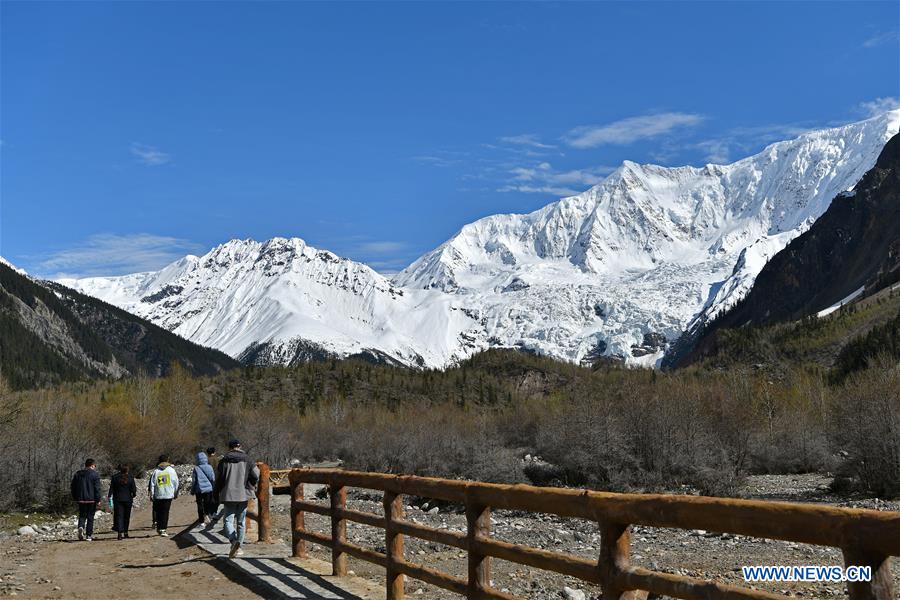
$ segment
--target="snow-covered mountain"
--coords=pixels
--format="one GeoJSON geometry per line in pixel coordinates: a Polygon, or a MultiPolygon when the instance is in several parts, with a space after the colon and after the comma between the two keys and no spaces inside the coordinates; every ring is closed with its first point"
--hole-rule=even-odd
{"type": "Polygon", "coordinates": [[[251,240],[231,240],[202,257],[188,256],[159,271],[117,277],[59,280],[62,284],[88,293],[152,321],[188,339],[261,364],[272,363],[287,364],[313,356],[367,354],[384,360],[413,365],[443,365],[473,349],[472,343],[483,331],[466,312],[452,308],[453,297],[439,292],[401,289],[367,266],[312,247],[300,239],[275,238],[262,243],[251,240]]]}
{"type": "Polygon", "coordinates": [[[900,127],[900,111],[841,127],[810,132],[790,141],[772,144],[758,154],[731,164],[668,168],[627,162],[592,189],[525,215],[494,215],[464,226],[455,236],[396,276],[395,283],[410,288],[438,289],[466,299],[464,303],[478,308],[493,338],[574,360],[594,353],[618,354],[643,363],[660,359],[663,348],[645,335],[660,341],[660,333],[671,342],[694,321],[731,305],[748,291],[762,265],[824,212],[834,196],[849,189],[873,166],[881,149],[900,127]]]}
{"type": "Polygon", "coordinates": [[[810,132],[732,164],[670,168],[626,162],[596,187],[524,215],[493,215],[465,226],[447,242],[417,260],[390,281],[364,265],[309,247],[300,239],[228,242],[200,258],[189,256],[157,272],[116,277],[68,280],[63,283],[143,316],[196,342],[254,361],[287,363],[323,352],[338,355],[366,353],[408,364],[441,367],[489,346],[516,347],[574,361],[614,354],[636,364],[656,364],[670,342],[691,326],[726,308],[746,294],[764,263],[823,214],[835,196],[852,188],[874,163],[884,144],[900,129],[900,110],[879,117],[841,127],[810,132]]]}

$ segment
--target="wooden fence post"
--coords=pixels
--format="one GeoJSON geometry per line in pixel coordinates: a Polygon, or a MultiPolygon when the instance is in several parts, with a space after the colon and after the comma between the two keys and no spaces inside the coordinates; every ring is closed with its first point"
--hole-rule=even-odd
{"type": "Polygon", "coordinates": [[[402,496],[385,490],[383,499],[386,540],[386,592],[386,600],[404,600],[404,575],[397,572],[395,567],[396,563],[404,561],[404,542],[403,535],[397,532],[393,524],[394,520],[402,519],[404,515],[402,496]]]}
{"type": "Polygon", "coordinates": [[[297,534],[305,531],[304,512],[298,508],[297,503],[304,501],[304,483],[298,482],[292,489],[291,519],[292,525],[292,556],[296,558],[306,558],[306,544],[304,539],[297,534]]]}
{"type": "Polygon", "coordinates": [[[468,550],[468,583],[467,598],[471,599],[480,598],[483,591],[490,587],[490,557],[479,553],[474,550],[476,537],[489,538],[491,534],[490,507],[471,503],[467,501],[466,506],[468,550]]]}
{"type": "Polygon", "coordinates": [[[257,523],[259,518],[257,507],[257,503],[255,497],[247,500],[247,509],[245,519],[245,540],[249,540],[251,535],[255,530],[258,531],[257,523]]]}
{"type": "Polygon", "coordinates": [[[871,552],[857,546],[842,549],[845,568],[852,566],[867,566],[871,568],[871,581],[847,582],[849,600],[895,600],[890,563],[890,557],[871,552]]]}
{"type": "Polygon", "coordinates": [[[604,600],[639,600],[647,597],[647,591],[631,591],[620,588],[616,582],[617,574],[629,566],[630,552],[630,537],[629,526],[618,523],[601,522],[601,549],[598,567],[601,575],[601,586],[604,600]]]}
{"type": "Polygon", "coordinates": [[[332,564],[334,576],[345,576],[347,573],[347,558],[346,553],[339,548],[339,545],[346,542],[346,520],[337,515],[339,510],[346,508],[346,488],[342,485],[331,485],[329,489],[330,501],[332,514],[331,517],[331,535],[333,543],[332,552],[332,564]]]}
{"type": "Polygon", "coordinates": [[[258,463],[260,472],[259,481],[257,487],[258,511],[258,542],[271,543],[270,522],[270,467],[265,463],[258,463]]]}

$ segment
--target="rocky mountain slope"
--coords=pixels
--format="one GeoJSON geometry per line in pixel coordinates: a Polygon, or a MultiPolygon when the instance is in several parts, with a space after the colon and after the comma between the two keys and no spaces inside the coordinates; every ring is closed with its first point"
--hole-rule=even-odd
{"type": "Polygon", "coordinates": [[[172,363],[177,362],[194,374],[210,374],[239,366],[234,359],[218,351],[201,347],[123,310],[55,283],[34,281],[4,261],[0,263],[0,363],[3,377],[15,388],[24,388],[94,377],[119,377],[140,372],[159,376],[168,372],[172,363]]]}
{"type": "Polygon", "coordinates": [[[762,323],[797,319],[823,310],[854,294],[862,288],[864,292],[897,279],[900,266],[900,136],[895,136],[884,148],[874,168],[865,175],[854,189],[835,198],[826,212],[808,231],[794,240],[765,265],[745,299],[721,321],[721,326],[738,326],[747,322],[762,323]]]}
{"type": "Polygon", "coordinates": [[[852,300],[869,296],[900,281],[900,135],[893,137],[885,146],[873,168],[865,174],[853,191],[838,195],[821,218],[768,262],[761,270],[748,294],[730,310],[713,321],[698,334],[697,346],[692,353],[673,357],[675,365],[716,353],[718,333],[724,329],[792,321],[815,315],[824,316],[852,300]]]}
{"type": "Polygon", "coordinates": [[[594,188],[526,215],[494,215],[465,226],[452,238],[414,263],[390,281],[361,264],[307,246],[302,240],[232,241],[201,257],[186,257],[159,272],[65,282],[198,342],[257,363],[287,363],[316,356],[364,354],[375,359],[440,368],[488,347],[511,347],[573,361],[592,361],[604,356],[644,365],[657,365],[673,340],[731,307],[746,294],[764,264],[820,217],[836,195],[850,190],[874,164],[885,143],[900,129],[900,110],[879,117],[841,127],[809,132],[732,164],[671,168],[627,162],[594,188]]]}

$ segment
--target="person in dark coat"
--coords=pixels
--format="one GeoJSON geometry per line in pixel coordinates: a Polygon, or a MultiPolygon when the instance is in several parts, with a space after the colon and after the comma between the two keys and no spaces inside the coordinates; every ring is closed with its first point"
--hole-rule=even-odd
{"type": "Polygon", "coordinates": [[[101,498],[101,484],[95,460],[89,458],[84,463],[85,467],[74,474],[71,484],[71,494],[73,499],[79,506],[78,526],[78,540],[92,541],[93,529],[95,512],[98,508],[101,498]]]}
{"type": "Polygon", "coordinates": [[[221,456],[216,453],[216,447],[208,447],[205,452],[207,455],[208,461],[212,468],[214,472],[217,470],[218,466],[221,456]]]}
{"type": "Polygon", "coordinates": [[[258,467],[242,448],[240,441],[235,439],[229,442],[230,451],[220,460],[216,474],[215,488],[219,495],[219,499],[224,505],[224,524],[226,533],[231,543],[230,558],[242,555],[241,545],[244,541],[246,516],[249,500],[255,498],[255,489],[259,480],[260,472],[258,467]]]}
{"type": "MultiPolygon", "coordinates": [[[[209,464],[212,468],[214,473],[217,472],[218,467],[221,457],[216,451],[216,447],[207,447],[206,452],[209,464]]],[[[219,510],[219,502],[217,493],[214,489],[210,499],[210,503],[208,507],[207,514],[210,518],[215,518],[219,510]]]]}
{"type": "Polygon", "coordinates": [[[130,517],[136,492],[136,483],[128,465],[120,465],[118,472],[111,478],[108,496],[113,501],[114,517],[113,530],[118,532],[118,539],[129,538],[130,517]]]}

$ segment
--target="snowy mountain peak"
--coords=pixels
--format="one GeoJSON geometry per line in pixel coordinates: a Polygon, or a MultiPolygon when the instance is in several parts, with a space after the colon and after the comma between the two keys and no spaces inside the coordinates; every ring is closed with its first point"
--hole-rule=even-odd
{"type": "Polygon", "coordinates": [[[398,274],[394,281],[402,285],[451,291],[473,286],[462,284],[499,258],[502,264],[515,265],[514,259],[565,259],[583,271],[597,273],[624,268],[646,268],[688,250],[698,256],[737,252],[760,237],[797,229],[824,212],[834,195],[851,187],[873,163],[879,151],[900,125],[900,109],[868,120],[836,128],[808,132],[792,140],[769,145],[758,154],[727,165],[707,165],[702,168],[643,165],[627,160],[604,180],[582,194],[560,200],[528,215],[494,215],[464,226],[454,237],[398,274]],[[705,252],[683,246],[699,244],[704,245],[705,252]]]}
{"type": "Polygon", "coordinates": [[[769,145],[758,154],[727,165],[667,167],[626,162],[593,188],[525,215],[494,215],[464,226],[456,235],[393,278],[397,285],[438,290],[466,298],[461,301],[478,306],[492,324],[491,335],[512,344],[532,345],[557,356],[578,360],[597,348],[632,359],[646,333],[662,333],[671,341],[700,315],[730,306],[746,292],[765,260],[818,219],[836,195],[849,189],[872,167],[883,145],[900,129],[900,110],[857,123],[805,133],[794,139],[769,145]]]}
{"type": "Polygon", "coordinates": [[[196,342],[262,361],[289,362],[311,356],[365,354],[407,364],[441,367],[489,346],[514,347],[575,361],[613,355],[634,364],[652,365],[661,359],[668,341],[744,296],[765,262],[822,215],[834,197],[851,189],[874,164],[883,146],[900,128],[899,110],[857,123],[805,133],[794,139],[769,145],[759,153],[727,165],[668,167],[626,161],[603,181],[583,193],[561,199],[531,213],[492,215],[463,226],[457,234],[389,280],[362,264],[307,245],[302,239],[230,240],[201,257],[188,256],[157,272],[63,282],[152,320],[196,342]]]}
{"type": "MultiPolygon", "coordinates": [[[[407,365],[445,364],[463,347],[458,335],[472,327],[472,318],[449,308],[449,298],[425,298],[426,293],[407,293],[367,266],[313,247],[300,238],[275,238],[261,242],[249,239],[228,241],[200,257],[186,257],[159,271],[117,277],[61,280],[60,283],[106,300],[203,345],[219,348],[235,357],[250,353],[259,361],[288,361],[308,353],[340,356],[362,353],[407,365]],[[440,328],[433,337],[427,329],[431,324],[440,328]]],[[[465,334],[471,338],[478,332],[465,334]]]]}

